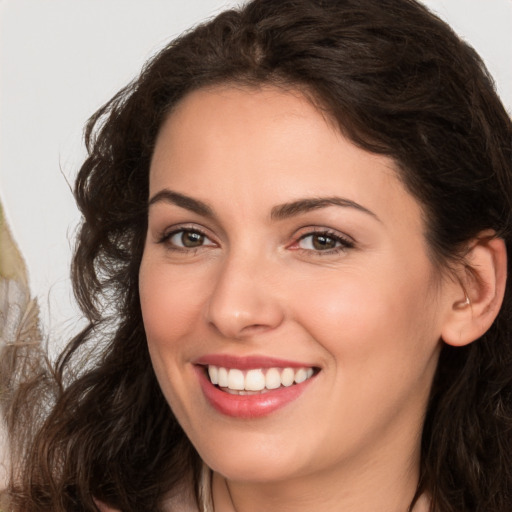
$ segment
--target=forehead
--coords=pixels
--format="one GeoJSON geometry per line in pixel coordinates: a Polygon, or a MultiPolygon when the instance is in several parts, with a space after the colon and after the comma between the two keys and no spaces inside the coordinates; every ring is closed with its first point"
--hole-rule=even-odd
{"type": "Polygon", "coordinates": [[[340,135],[332,122],[318,110],[304,94],[297,90],[265,86],[254,87],[239,85],[221,85],[216,87],[203,88],[190,93],[177,104],[164,122],[157,140],[157,151],[155,157],[163,144],[168,145],[169,149],[189,149],[195,144],[205,150],[209,144],[215,145],[219,152],[235,154],[240,150],[245,152],[262,143],[270,147],[280,147],[282,153],[287,150],[287,143],[293,143],[292,133],[303,136],[324,135],[330,131],[330,138],[340,135]]]}
{"type": "Polygon", "coordinates": [[[252,204],[261,209],[307,196],[318,197],[340,195],[358,203],[372,205],[375,210],[383,209],[400,221],[404,208],[420,217],[419,204],[405,189],[399,179],[394,161],[389,157],[373,154],[363,150],[344,137],[331,121],[300,92],[272,87],[251,88],[240,86],[224,86],[194,91],[184,98],[166,119],[158,136],[151,166],[150,191],[153,195],[163,188],[169,188],[207,202],[216,201],[246,209],[252,204]]]}

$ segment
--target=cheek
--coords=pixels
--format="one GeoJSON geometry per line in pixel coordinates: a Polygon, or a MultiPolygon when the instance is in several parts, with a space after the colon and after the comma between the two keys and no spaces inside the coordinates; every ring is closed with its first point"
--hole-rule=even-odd
{"type": "Polygon", "coordinates": [[[393,357],[398,361],[409,357],[413,362],[427,356],[435,347],[440,335],[436,322],[435,301],[431,296],[431,285],[426,277],[428,271],[423,272],[403,266],[395,272],[348,272],[312,287],[304,283],[304,289],[295,294],[301,322],[319,343],[343,364],[348,362],[366,364],[370,355],[372,360],[380,359],[389,362],[393,357]]]}
{"type": "Polygon", "coordinates": [[[142,259],[139,275],[139,289],[142,312],[148,347],[156,377],[167,400],[177,417],[186,418],[191,415],[186,412],[191,402],[183,399],[188,395],[188,389],[184,379],[183,367],[190,358],[189,335],[196,325],[201,314],[201,297],[198,280],[194,279],[160,261],[152,262],[152,255],[146,256],[142,259]]]}
{"type": "Polygon", "coordinates": [[[378,278],[380,275],[345,273],[341,279],[331,280],[330,286],[317,287],[295,294],[300,298],[300,311],[297,315],[313,338],[329,355],[325,375],[331,387],[333,403],[328,423],[334,425],[343,423],[348,418],[359,418],[346,426],[345,436],[357,440],[364,425],[377,432],[384,422],[390,421],[400,411],[410,410],[420,417],[427,399],[436,365],[439,345],[439,335],[435,312],[435,302],[430,295],[430,286],[424,278],[406,272],[404,276],[397,279],[378,278]]]}
{"type": "Polygon", "coordinates": [[[139,275],[139,285],[141,306],[145,330],[150,347],[156,345],[173,343],[185,335],[192,327],[200,315],[202,298],[200,280],[197,276],[188,278],[177,270],[172,271],[161,264],[157,265],[143,258],[139,275]]]}

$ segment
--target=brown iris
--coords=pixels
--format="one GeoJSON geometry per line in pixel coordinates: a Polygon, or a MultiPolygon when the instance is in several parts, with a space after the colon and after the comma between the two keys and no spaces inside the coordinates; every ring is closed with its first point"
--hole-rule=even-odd
{"type": "Polygon", "coordinates": [[[337,241],[335,238],[322,234],[312,235],[312,244],[315,249],[320,251],[332,249],[336,247],[337,241]]]}
{"type": "Polygon", "coordinates": [[[202,246],[204,243],[205,236],[201,233],[193,231],[184,231],[181,235],[181,242],[185,248],[194,248],[202,246]]]}

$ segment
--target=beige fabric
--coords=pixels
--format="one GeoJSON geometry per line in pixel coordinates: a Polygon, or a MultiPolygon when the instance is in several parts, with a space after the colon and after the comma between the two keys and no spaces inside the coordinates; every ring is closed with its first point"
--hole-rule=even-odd
{"type": "Polygon", "coordinates": [[[7,444],[7,436],[5,431],[5,427],[3,423],[0,418],[0,494],[7,487],[8,481],[8,468],[9,452],[7,444]]]}
{"type": "Polygon", "coordinates": [[[17,347],[31,345],[36,346],[40,344],[41,336],[38,323],[38,309],[37,302],[31,298],[28,283],[28,275],[25,263],[10,231],[0,202],[0,511],[6,512],[11,508],[8,506],[6,489],[8,482],[10,460],[5,423],[2,415],[10,410],[12,391],[24,377],[26,369],[24,359],[14,357],[17,353],[17,347]]]}

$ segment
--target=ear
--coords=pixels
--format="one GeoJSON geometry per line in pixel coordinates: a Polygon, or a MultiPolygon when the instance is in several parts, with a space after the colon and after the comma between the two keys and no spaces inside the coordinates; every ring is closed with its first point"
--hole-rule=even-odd
{"type": "Polygon", "coordinates": [[[448,344],[454,346],[464,346],[481,337],[491,326],[498,314],[504,297],[507,273],[507,255],[504,239],[496,238],[494,232],[486,231],[481,234],[469,244],[469,249],[463,261],[464,268],[459,275],[458,284],[453,288],[449,310],[442,329],[442,339],[448,344]]]}

